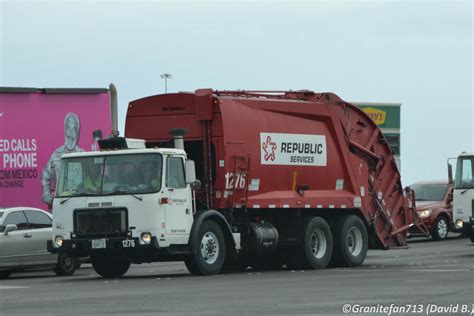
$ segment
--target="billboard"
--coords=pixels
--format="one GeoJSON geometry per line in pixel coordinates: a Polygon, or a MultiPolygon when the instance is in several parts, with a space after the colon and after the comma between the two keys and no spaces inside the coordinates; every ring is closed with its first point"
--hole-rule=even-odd
{"type": "Polygon", "coordinates": [[[49,209],[53,198],[56,181],[59,170],[59,160],[62,154],[73,152],[88,151],[96,149],[97,140],[101,137],[105,137],[111,133],[110,110],[110,97],[107,89],[47,89],[17,88],[0,88],[0,207],[27,206],[49,209]]]}

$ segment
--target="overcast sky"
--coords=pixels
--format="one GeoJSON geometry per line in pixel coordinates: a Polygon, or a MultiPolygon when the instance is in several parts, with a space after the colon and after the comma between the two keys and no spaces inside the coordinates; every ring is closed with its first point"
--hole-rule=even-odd
{"type": "Polygon", "coordinates": [[[333,91],[347,101],[402,102],[401,151],[402,179],[404,186],[419,180],[447,178],[446,158],[474,149],[473,72],[473,1],[394,1],[232,2],[224,2],[94,1],[18,1],[0,0],[0,86],[65,87],[107,87],[110,82],[116,83],[119,94],[119,126],[123,135],[127,103],[131,100],[164,92],[164,84],[159,74],[167,72],[173,75],[168,86],[170,91],[191,91],[199,88],[230,89],[310,89],[318,92],[333,91]]]}

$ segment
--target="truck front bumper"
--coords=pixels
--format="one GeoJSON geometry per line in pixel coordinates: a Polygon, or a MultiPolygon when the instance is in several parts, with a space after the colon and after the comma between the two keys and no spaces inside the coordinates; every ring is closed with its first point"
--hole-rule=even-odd
{"type": "Polygon", "coordinates": [[[140,244],[140,241],[138,237],[115,237],[111,238],[78,239],[63,240],[62,247],[57,247],[53,246],[53,241],[49,240],[47,243],[47,250],[52,253],[66,253],[73,256],[87,256],[95,253],[116,252],[125,253],[131,257],[140,257],[145,256],[150,253],[155,252],[160,248],[156,237],[152,237],[152,240],[150,244],[140,244]]]}

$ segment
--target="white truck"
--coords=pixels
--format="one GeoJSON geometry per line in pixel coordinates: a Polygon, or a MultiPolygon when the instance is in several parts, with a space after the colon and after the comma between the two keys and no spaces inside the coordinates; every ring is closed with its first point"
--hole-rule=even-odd
{"type": "Polygon", "coordinates": [[[53,206],[53,240],[48,243],[48,251],[53,252],[66,252],[76,256],[90,255],[93,267],[98,274],[104,277],[117,277],[126,273],[132,263],[140,263],[157,261],[183,259],[189,270],[195,274],[213,274],[219,271],[225,257],[222,230],[217,223],[219,219],[204,221],[209,217],[223,217],[218,212],[209,212],[203,217],[194,218],[196,208],[193,197],[193,185],[200,186],[196,180],[194,162],[187,159],[186,152],[179,148],[145,149],[138,140],[127,140],[121,139],[143,149],[135,149],[66,154],[62,157],[61,170],[53,206]],[[188,242],[193,234],[200,243],[195,251],[199,254],[195,256],[190,255],[188,242]]]}
{"type": "MultiPolygon", "coordinates": [[[[454,180],[453,205],[453,220],[456,230],[461,232],[469,236],[472,242],[474,242],[474,179],[473,175],[474,171],[474,153],[462,153],[457,157],[456,166],[456,170],[454,180]]],[[[448,169],[450,181],[452,182],[452,166],[448,161],[448,169]]]]}

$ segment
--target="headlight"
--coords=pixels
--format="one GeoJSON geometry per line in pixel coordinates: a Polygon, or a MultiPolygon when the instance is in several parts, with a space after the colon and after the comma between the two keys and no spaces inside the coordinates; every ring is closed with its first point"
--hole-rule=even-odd
{"type": "Polygon", "coordinates": [[[464,223],[462,219],[458,219],[457,221],[456,219],[455,226],[458,230],[459,229],[463,228],[463,223],[464,223]]]}
{"type": "Polygon", "coordinates": [[[426,210],[418,211],[418,215],[422,218],[426,218],[430,216],[432,212],[432,209],[428,209],[426,210]]]}
{"type": "Polygon", "coordinates": [[[152,237],[151,233],[145,232],[147,233],[142,233],[141,235],[140,242],[141,244],[145,244],[147,245],[151,243],[152,237]]]}
{"type": "Polygon", "coordinates": [[[63,236],[56,236],[54,241],[54,245],[57,249],[58,248],[62,247],[63,243],[63,236]]]}

